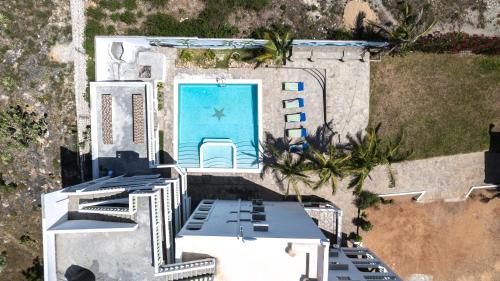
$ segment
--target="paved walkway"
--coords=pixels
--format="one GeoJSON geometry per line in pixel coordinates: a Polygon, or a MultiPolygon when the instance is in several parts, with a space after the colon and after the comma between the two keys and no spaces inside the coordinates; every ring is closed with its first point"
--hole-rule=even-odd
{"type": "MultiPolygon", "coordinates": [[[[81,144],[84,140],[84,132],[90,124],[90,110],[89,105],[85,99],[84,96],[86,92],[87,83],[86,66],[86,55],[83,47],[85,24],[85,0],[70,0],[72,31],[72,43],[74,66],[74,76],[75,100],[77,119],[78,140],[81,144]]],[[[80,156],[90,152],[90,142],[83,147],[80,147],[80,156]]]]}
{"type": "MultiPolygon", "coordinates": [[[[470,187],[483,184],[485,175],[484,168],[484,151],[476,153],[464,154],[431,158],[406,162],[393,165],[393,169],[396,175],[396,184],[395,188],[389,188],[389,183],[385,167],[378,167],[370,176],[366,183],[365,189],[380,194],[418,191],[427,190],[420,202],[428,202],[436,200],[462,200],[470,187]]],[[[230,198],[245,195],[249,197],[257,197],[273,199],[280,199],[280,194],[284,194],[283,184],[276,180],[269,174],[262,178],[256,174],[232,174],[231,173],[210,176],[192,175],[189,180],[190,192],[196,193],[195,197],[214,196],[221,198],[230,198]]],[[[332,194],[330,188],[326,186],[314,191],[304,186],[300,187],[302,196],[312,195],[323,198],[334,203],[344,211],[343,225],[345,234],[355,230],[351,220],[357,216],[357,210],[353,204],[354,197],[351,189],[347,189],[348,179],[344,179],[334,196],[332,194]]]]}

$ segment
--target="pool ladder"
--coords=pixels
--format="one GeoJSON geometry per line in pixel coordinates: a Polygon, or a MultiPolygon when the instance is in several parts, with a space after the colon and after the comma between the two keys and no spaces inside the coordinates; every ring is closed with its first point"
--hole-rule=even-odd
{"type": "Polygon", "coordinates": [[[217,77],[216,79],[216,83],[220,86],[218,87],[224,87],[226,86],[225,79],[226,78],[221,77],[217,77]]]}

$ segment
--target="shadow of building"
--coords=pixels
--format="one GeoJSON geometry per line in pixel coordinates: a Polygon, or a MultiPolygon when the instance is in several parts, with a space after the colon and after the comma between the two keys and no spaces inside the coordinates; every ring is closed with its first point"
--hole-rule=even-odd
{"type": "Polygon", "coordinates": [[[490,124],[489,131],[490,141],[489,150],[485,152],[485,183],[496,184],[500,183],[500,128],[496,128],[494,124],[490,124]]]}

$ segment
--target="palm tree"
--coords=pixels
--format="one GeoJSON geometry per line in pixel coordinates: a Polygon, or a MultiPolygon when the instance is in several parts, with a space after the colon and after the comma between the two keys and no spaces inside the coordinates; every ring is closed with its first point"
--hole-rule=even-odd
{"type": "Polygon", "coordinates": [[[354,193],[359,194],[363,190],[364,182],[374,168],[379,165],[387,165],[387,169],[390,181],[390,187],[395,187],[395,178],[390,165],[393,163],[404,161],[411,155],[410,151],[404,152],[400,152],[400,149],[403,142],[403,134],[399,135],[394,142],[390,142],[387,144],[382,143],[382,142],[378,135],[380,124],[375,127],[366,128],[364,136],[361,132],[356,135],[356,137],[348,136],[351,153],[351,159],[349,162],[349,170],[353,177],[348,186],[350,188],[354,188],[354,193]]]}
{"type": "Polygon", "coordinates": [[[288,60],[291,55],[292,46],[293,38],[292,40],[290,34],[287,30],[281,35],[277,31],[265,32],[264,39],[268,41],[264,45],[264,53],[255,58],[260,63],[262,63],[270,59],[271,59],[282,65],[286,65],[286,61],[288,60]]]}
{"type": "Polygon", "coordinates": [[[315,189],[320,187],[328,183],[330,183],[333,195],[335,193],[338,186],[338,179],[342,179],[346,174],[348,167],[348,165],[351,155],[338,150],[331,142],[327,147],[327,151],[324,153],[316,149],[310,148],[307,152],[307,157],[310,161],[311,169],[316,172],[319,179],[312,188],[315,189]]]}
{"type": "Polygon", "coordinates": [[[431,23],[427,25],[423,22],[423,7],[419,13],[415,13],[410,5],[406,4],[400,11],[397,18],[398,23],[395,25],[390,27],[372,22],[368,22],[372,25],[380,29],[380,31],[386,35],[389,42],[389,53],[394,52],[399,52],[401,53],[406,51],[421,37],[429,33],[436,23],[436,19],[433,19],[431,23]]]}
{"type": "Polygon", "coordinates": [[[281,150],[274,147],[270,147],[268,146],[266,150],[268,154],[264,157],[269,161],[264,161],[261,176],[262,178],[269,169],[273,173],[280,182],[286,182],[286,191],[285,195],[289,195],[290,188],[292,188],[296,195],[299,202],[302,202],[302,199],[299,188],[299,184],[302,183],[307,186],[311,186],[312,182],[308,177],[307,172],[309,168],[306,162],[307,159],[305,154],[299,154],[293,153],[288,150],[281,150]]]}

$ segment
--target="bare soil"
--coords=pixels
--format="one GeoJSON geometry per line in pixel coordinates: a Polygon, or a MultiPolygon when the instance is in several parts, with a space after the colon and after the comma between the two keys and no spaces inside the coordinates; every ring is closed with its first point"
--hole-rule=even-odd
{"type": "Polygon", "coordinates": [[[364,245],[371,249],[405,280],[411,280],[413,274],[423,274],[434,278],[428,280],[478,280],[487,281],[500,280],[500,222],[497,218],[500,214],[500,198],[491,199],[488,203],[482,202],[492,197],[494,193],[486,192],[466,201],[449,203],[439,202],[422,204],[409,201],[398,201],[391,205],[383,205],[377,210],[368,211],[370,221],[374,224],[374,228],[368,233],[363,233],[364,245]]]}

